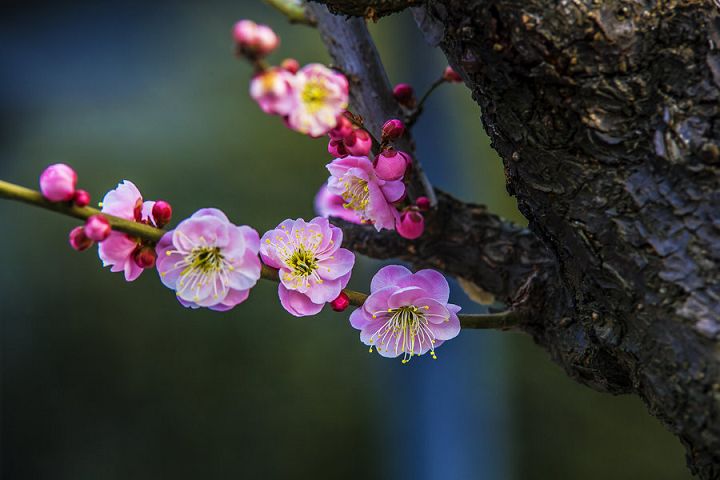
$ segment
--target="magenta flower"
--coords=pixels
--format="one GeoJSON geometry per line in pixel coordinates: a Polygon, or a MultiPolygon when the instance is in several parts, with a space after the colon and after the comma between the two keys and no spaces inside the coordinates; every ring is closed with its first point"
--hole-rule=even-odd
{"type": "Polygon", "coordinates": [[[452,339],[460,333],[460,323],[457,314],[461,307],[449,303],[449,286],[443,275],[433,270],[421,270],[414,274],[404,267],[392,265],[380,269],[371,281],[371,293],[362,306],[354,311],[350,317],[350,322],[353,327],[361,331],[360,336],[362,342],[370,346],[370,352],[375,347],[379,354],[385,357],[396,357],[403,354],[403,363],[407,363],[411,357],[429,352],[436,359],[435,351],[444,341],[452,339]]]}
{"type": "Polygon", "coordinates": [[[227,311],[248,298],[249,290],[255,285],[261,274],[261,264],[258,257],[259,247],[259,235],[255,230],[247,226],[237,226],[231,223],[222,211],[212,208],[206,208],[198,211],[162,237],[156,248],[157,256],[157,267],[163,284],[176,292],[176,296],[182,305],[192,308],[206,307],[218,311],[227,311]]]}
{"type": "Polygon", "coordinates": [[[374,224],[376,230],[386,229],[393,230],[399,217],[397,209],[391,204],[403,198],[405,191],[405,185],[401,180],[387,181],[378,178],[372,163],[367,157],[360,157],[348,156],[331,162],[327,167],[331,175],[328,181],[328,191],[342,197],[345,202],[344,207],[354,211],[365,221],[374,224]]]}
{"type": "Polygon", "coordinates": [[[307,223],[302,219],[283,221],[276,229],[266,232],[261,239],[260,254],[264,263],[279,270],[280,283],[279,288],[279,297],[282,305],[291,315],[300,316],[319,314],[325,303],[335,300],[348,283],[355,260],[354,254],[348,250],[340,247],[342,242],[342,230],[330,224],[326,218],[317,217],[307,223]]]}
{"type": "Polygon", "coordinates": [[[270,68],[254,76],[250,84],[250,94],[264,112],[269,114],[286,115],[293,109],[295,101],[292,84],[295,78],[286,69],[276,68],[270,68]]]}
{"type": "Polygon", "coordinates": [[[349,98],[348,82],[345,76],[320,64],[308,64],[297,72],[294,78],[293,88],[295,101],[293,107],[286,120],[289,127],[297,131],[314,137],[318,137],[327,133],[336,126],[338,122],[337,117],[347,109],[349,98]]]}
{"type": "Polygon", "coordinates": [[[362,223],[361,217],[353,210],[344,207],[345,200],[339,195],[331,193],[327,188],[327,184],[323,184],[315,197],[314,204],[315,212],[319,215],[325,218],[332,217],[337,217],[350,222],[358,224],[362,223]]]}
{"type": "MultiPolygon", "coordinates": [[[[112,231],[108,237],[98,247],[98,254],[105,267],[110,265],[112,273],[123,271],[127,281],[132,281],[139,277],[144,269],[134,260],[134,255],[142,246],[142,242],[138,239],[120,232],[112,231]]],[[[154,225],[151,214],[154,202],[143,202],[142,196],[137,188],[132,182],[126,180],[118,185],[116,189],[109,191],[105,196],[102,203],[102,212],[125,219],[154,225]]]]}

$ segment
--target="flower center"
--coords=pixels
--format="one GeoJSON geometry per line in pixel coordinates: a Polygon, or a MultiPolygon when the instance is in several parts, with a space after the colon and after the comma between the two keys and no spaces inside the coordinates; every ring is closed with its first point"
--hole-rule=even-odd
{"type": "Polygon", "coordinates": [[[343,184],[345,188],[344,192],[341,195],[344,201],[344,208],[351,209],[358,212],[362,215],[367,207],[370,199],[369,193],[368,182],[357,177],[351,176],[353,177],[343,179],[343,184]]]}
{"type": "Polygon", "coordinates": [[[315,113],[324,106],[328,94],[328,90],[322,81],[318,80],[309,80],[301,92],[301,99],[310,114],[315,113]]]}
{"type": "Polygon", "coordinates": [[[314,252],[306,250],[304,246],[300,245],[293,253],[287,261],[287,265],[291,267],[296,276],[306,277],[311,275],[318,267],[317,259],[315,257],[314,252]]]}
{"type": "Polygon", "coordinates": [[[385,320],[382,326],[370,337],[369,342],[374,345],[380,351],[393,351],[397,355],[403,353],[402,364],[408,363],[413,356],[418,354],[416,350],[422,351],[425,347],[429,347],[430,353],[433,359],[437,359],[434,349],[435,336],[429,327],[426,311],[429,310],[429,306],[421,306],[409,305],[378,312],[372,315],[373,319],[381,318],[385,320]]]}
{"type": "Polygon", "coordinates": [[[188,259],[189,264],[183,272],[186,273],[187,271],[196,269],[204,273],[206,273],[217,270],[221,267],[224,258],[218,247],[208,247],[204,246],[194,248],[191,252],[188,259]]]}

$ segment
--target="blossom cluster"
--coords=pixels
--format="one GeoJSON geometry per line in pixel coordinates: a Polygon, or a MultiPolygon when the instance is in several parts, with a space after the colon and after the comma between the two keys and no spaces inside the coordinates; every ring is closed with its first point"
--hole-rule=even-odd
{"type": "MultiPolygon", "coordinates": [[[[333,216],[352,223],[372,225],[376,230],[395,230],[406,239],[417,239],[424,231],[423,213],[431,207],[427,197],[415,198],[411,205],[407,200],[406,177],[413,164],[410,154],[398,149],[407,129],[403,120],[388,119],[379,133],[379,140],[363,127],[363,120],[348,110],[348,81],[344,75],[315,62],[301,68],[296,60],[286,59],[278,66],[268,66],[264,59],[278,47],[280,39],[269,27],[243,19],[232,28],[237,54],[251,62],[256,70],[250,84],[250,94],[264,112],[282,117],[287,126],[311,137],[329,136],[328,151],[334,158],[327,165],[329,177],[314,199],[318,216],[308,221],[301,218],[285,220],[261,235],[251,226],[233,224],[223,211],[213,208],[200,209],[173,229],[140,237],[123,232],[139,231],[135,223],[162,230],[171,222],[172,208],[166,201],[145,201],[137,186],[126,179],[104,195],[99,212],[89,208],[90,194],[77,188],[77,173],[66,164],[52,164],[40,175],[40,189],[46,202],[65,202],[75,216],[86,218],[85,224],[70,231],[69,241],[74,250],[83,251],[97,243],[99,260],[113,272],[122,272],[128,282],[136,280],[144,270],[156,268],[162,284],[173,291],[179,303],[188,308],[227,311],[248,299],[250,291],[262,276],[277,279],[279,304],[290,314],[300,317],[318,314],[327,303],[336,311],[343,311],[352,303],[358,307],[350,316],[350,325],[360,331],[360,340],[386,358],[402,356],[402,363],[426,352],[436,359],[435,350],[445,341],[457,336],[460,330],[459,307],[449,302],[449,285],[441,274],[432,270],[411,271],[395,264],[380,269],[371,281],[370,295],[363,301],[362,295],[346,290],[355,264],[355,255],[343,246],[343,231],[328,220],[333,216]]],[[[402,107],[420,109],[411,86],[399,83],[392,92],[402,107]]],[[[448,66],[441,81],[458,82],[462,79],[448,66]]]]}

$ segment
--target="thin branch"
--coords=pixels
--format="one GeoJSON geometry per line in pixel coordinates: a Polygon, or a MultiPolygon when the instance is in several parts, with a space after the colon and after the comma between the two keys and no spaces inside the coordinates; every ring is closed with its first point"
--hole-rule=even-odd
{"type": "MultiPolygon", "coordinates": [[[[377,133],[381,132],[383,124],[388,120],[394,118],[403,119],[405,115],[392,94],[392,87],[364,20],[360,18],[346,18],[329,13],[325,6],[313,3],[307,6],[308,11],[317,19],[318,29],[335,65],[346,75],[350,83],[350,98],[353,111],[362,117],[366,130],[377,133]]],[[[399,149],[412,154],[414,162],[413,168],[406,178],[408,185],[408,197],[412,203],[420,196],[427,196],[433,205],[437,204],[434,191],[414,153],[415,149],[410,133],[407,133],[394,144],[399,149]]]]}
{"type": "Polygon", "coordinates": [[[287,17],[290,23],[297,24],[302,24],[314,27],[318,24],[315,19],[310,16],[307,11],[302,0],[263,0],[268,4],[287,17]]]}
{"type": "MultiPolygon", "coordinates": [[[[78,219],[84,220],[96,214],[101,214],[106,217],[113,229],[155,243],[167,232],[149,225],[128,220],[104,213],[92,207],[78,207],[69,202],[51,202],[44,198],[40,192],[11,183],[0,180],[0,197],[25,203],[78,219]]],[[[525,316],[517,312],[503,312],[490,314],[459,315],[462,328],[483,329],[508,329],[518,325],[525,320],[525,316]]],[[[343,291],[348,297],[352,305],[360,307],[369,296],[365,293],[344,289],[343,291]]],[[[279,283],[279,271],[262,263],[261,278],[279,283]]]]}

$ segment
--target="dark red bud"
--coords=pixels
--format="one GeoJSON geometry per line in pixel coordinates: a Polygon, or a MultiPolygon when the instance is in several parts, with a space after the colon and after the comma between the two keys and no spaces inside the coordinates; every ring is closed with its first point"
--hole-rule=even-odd
{"type": "Polygon", "coordinates": [[[152,210],[152,215],[154,220],[157,227],[161,228],[168,224],[172,217],[172,210],[171,205],[167,202],[159,200],[154,203],[152,210]]]}
{"type": "Polygon", "coordinates": [[[334,311],[341,312],[345,310],[350,305],[350,301],[348,295],[342,291],[339,296],[334,300],[330,303],[331,307],[334,311]]]}

